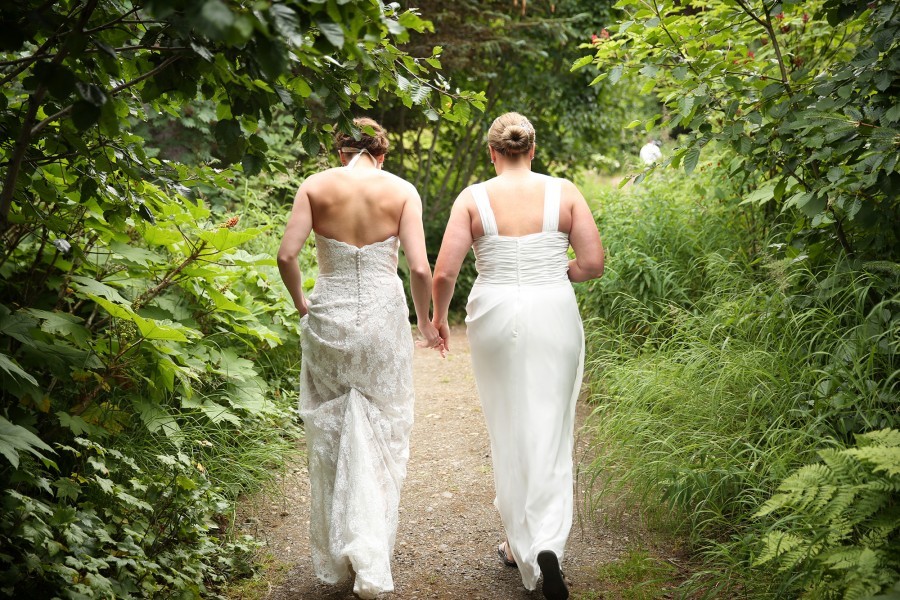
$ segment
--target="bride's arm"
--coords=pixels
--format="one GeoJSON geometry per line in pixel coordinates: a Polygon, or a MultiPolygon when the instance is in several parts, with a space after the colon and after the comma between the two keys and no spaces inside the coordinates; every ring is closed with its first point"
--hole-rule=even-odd
{"type": "Polygon", "coordinates": [[[602,276],[604,269],[604,251],[600,235],[593,216],[583,196],[574,184],[569,183],[565,188],[566,195],[572,198],[572,223],[569,235],[570,244],[576,255],[575,259],[569,261],[568,278],[573,282],[582,282],[602,276]]]}
{"type": "Polygon", "coordinates": [[[417,319],[417,327],[425,338],[425,346],[430,347],[439,347],[441,341],[437,330],[431,323],[429,316],[431,300],[432,275],[427,256],[422,218],[422,206],[420,197],[413,186],[409,185],[409,195],[402,211],[399,226],[399,238],[408,264],[410,275],[410,288],[417,319]]]}
{"type": "Polygon", "coordinates": [[[277,257],[278,268],[283,282],[291,296],[295,306],[302,316],[306,314],[308,309],[302,286],[302,273],[297,259],[302,248],[312,229],[312,213],[305,184],[300,186],[295,198],[291,214],[287,223],[277,257]]]}
{"type": "Polygon", "coordinates": [[[464,258],[473,244],[471,218],[462,193],[454,203],[447,225],[438,257],[436,261],[433,289],[434,309],[433,321],[440,331],[448,350],[448,315],[449,305],[453,295],[457,278],[464,258]]]}

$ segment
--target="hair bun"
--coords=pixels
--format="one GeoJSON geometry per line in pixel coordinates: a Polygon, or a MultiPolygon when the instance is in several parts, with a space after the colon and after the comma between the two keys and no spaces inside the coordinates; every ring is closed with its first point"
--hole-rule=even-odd
{"type": "Polygon", "coordinates": [[[501,139],[513,143],[517,143],[528,139],[528,133],[524,127],[514,125],[506,128],[501,137],[501,139]]]}
{"type": "Polygon", "coordinates": [[[488,133],[488,142],[491,147],[505,155],[514,155],[528,152],[534,144],[535,136],[534,129],[528,119],[518,113],[511,112],[500,116],[493,122],[488,133]]]}
{"type": "Polygon", "coordinates": [[[366,117],[361,117],[353,120],[353,125],[360,130],[358,140],[348,133],[338,130],[335,135],[335,147],[338,149],[345,147],[364,149],[374,156],[379,156],[385,154],[389,148],[389,142],[386,132],[382,126],[373,119],[366,117]],[[366,127],[371,127],[374,131],[374,136],[362,131],[366,127]]]}

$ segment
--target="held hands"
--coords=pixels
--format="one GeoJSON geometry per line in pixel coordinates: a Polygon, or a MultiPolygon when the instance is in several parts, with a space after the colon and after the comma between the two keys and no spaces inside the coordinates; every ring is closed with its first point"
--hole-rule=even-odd
{"type": "Polygon", "coordinates": [[[444,322],[440,323],[436,321],[432,321],[432,325],[437,329],[439,334],[443,341],[444,351],[449,352],[450,350],[449,345],[450,331],[448,323],[444,322]]]}
{"type": "Polygon", "coordinates": [[[446,338],[442,336],[440,331],[430,322],[426,321],[417,325],[419,331],[425,339],[417,342],[417,346],[427,348],[431,348],[439,351],[444,358],[449,348],[446,343],[446,338]]]}

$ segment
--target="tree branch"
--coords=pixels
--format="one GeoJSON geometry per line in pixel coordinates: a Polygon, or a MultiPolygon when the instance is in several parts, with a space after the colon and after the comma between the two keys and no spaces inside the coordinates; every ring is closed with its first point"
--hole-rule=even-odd
{"type": "Polygon", "coordinates": [[[764,1],[762,2],[764,11],[765,20],[757,16],[746,3],[745,0],[735,0],[744,12],[765,29],[772,43],[781,74],[781,81],[789,94],[793,93],[790,85],[787,71],[785,67],[783,58],[774,29],[772,25],[768,10],[764,1]]]}
{"type": "MultiPolygon", "coordinates": [[[[30,126],[35,119],[41,103],[47,91],[46,86],[40,84],[30,97],[25,117],[22,122],[20,131],[13,148],[13,152],[8,164],[0,197],[0,232],[8,228],[8,216],[11,206],[19,173],[24,157],[32,139],[35,134],[30,126]]],[[[82,8],[78,21],[72,31],[81,32],[96,7],[98,0],[88,0],[87,4],[82,8]]],[[[70,49],[64,45],[53,59],[52,64],[60,64],[70,49]]]]}
{"type": "MultiPolygon", "coordinates": [[[[112,96],[123,90],[159,73],[181,57],[181,55],[173,56],[168,58],[155,68],[130,81],[115,87],[111,89],[109,95],[112,96]]],[[[30,134],[32,137],[41,131],[47,125],[69,114],[72,110],[74,105],[70,105],[65,108],[44,119],[32,128],[30,134]]]]}
{"type": "Polygon", "coordinates": [[[89,35],[106,29],[124,20],[129,16],[137,12],[140,8],[142,7],[138,6],[114,19],[105,24],[90,29],[83,32],[84,34],[89,35]]]}
{"type": "Polygon", "coordinates": [[[185,260],[169,273],[154,287],[147,290],[136,299],[132,304],[132,309],[137,310],[144,306],[149,301],[164,291],[175,282],[176,278],[184,269],[199,258],[207,243],[203,241],[195,247],[193,251],[185,260]]]}

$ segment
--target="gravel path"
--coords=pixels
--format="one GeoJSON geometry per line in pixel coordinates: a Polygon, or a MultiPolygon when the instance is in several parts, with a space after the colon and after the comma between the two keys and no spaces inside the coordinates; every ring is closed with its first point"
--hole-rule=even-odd
{"type": "MultiPolygon", "coordinates": [[[[387,600],[461,598],[468,599],[499,599],[542,598],[540,591],[526,592],[517,570],[501,565],[495,547],[503,540],[502,527],[493,502],[494,494],[489,442],[477,395],[464,328],[455,328],[451,339],[452,353],[442,360],[437,352],[416,348],[414,363],[416,402],[408,474],[401,496],[400,523],[392,568],[396,591],[383,597],[387,600]]],[[[288,467],[280,491],[248,503],[243,529],[266,542],[271,570],[261,597],[274,600],[319,599],[354,599],[351,580],[334,587],[320,584],[313,574],[308,545],[308,476],[303,459],[288,467]]],[[[562,566],[570,583],[573,599],[615,597],[604,594],[597,577],[597,567],[615,560],[620,554],[637,543],[657,554],[669,554],[668,549],[655,547],[635,517],[616,507],[614,520],[601,508],[587,516],[581,492],[576,500],[576,518],[562,566]]],[[[589,435],[576,436],[576,464],[585,464],[589,435]]],[[[591,409],[579,402],[576,425],[579,431],[591,409]]]]}

